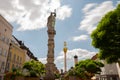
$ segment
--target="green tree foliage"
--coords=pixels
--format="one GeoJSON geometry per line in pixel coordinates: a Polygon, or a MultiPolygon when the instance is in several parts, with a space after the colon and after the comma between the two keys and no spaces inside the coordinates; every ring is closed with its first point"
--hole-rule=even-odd
{"type": "Polygon", "coordinates": [[[45,72],[45,68],[44,64],[40,63],[42,62],[32,60],[32,61],[27,62],[23,65],[23,69],[26,69],[29,73],[28,77],[29,76],[30,76],[34,77],[43,75],[45,72]]]}
{"type": "Polygon", "coordinates": [[[70,75],[71,74],[73,74],[71,72],[74,72],[74,76],[75,75],[85,80],[90,80],[92,76],[93,77],[95,74],[99,74],[101,71],[100,67],[103,67],[104,66],[103,63],[89,59],[85,59],[87,60],[80,61],[77,65],[76,63],[75,69],[74,67],[72,71],[70,71],[70,75]]]}
{"type": "Polygon", "coordinates": [[[114,10],[107,13],[102,19],[97,26],[97,28],[92,32],[91,36],[92,40],[92,44],[94,47],[99,49],[99,55],[100,59],[104,59],[105,60],[109,63],[118,62],[120,59],[120,3],[115,10],[114,8],[114,10]]]}

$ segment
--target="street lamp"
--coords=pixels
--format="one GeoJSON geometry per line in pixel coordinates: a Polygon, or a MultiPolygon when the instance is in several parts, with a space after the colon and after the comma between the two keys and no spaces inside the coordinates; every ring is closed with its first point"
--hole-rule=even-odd
{"type": "Polygon", "coordinates": [[[67,44],[68,43],[64,42],[64,49],[63,47],[64,55],[64,67],[65,73],[67,70],[67,65],[66,58],[67,48],[67,44]]]}

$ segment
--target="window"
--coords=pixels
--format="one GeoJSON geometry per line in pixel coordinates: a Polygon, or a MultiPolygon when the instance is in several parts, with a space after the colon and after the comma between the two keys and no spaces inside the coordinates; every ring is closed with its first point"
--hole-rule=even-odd
{"type": "Polygon", "coordinates": [[[8,51],[4,50],[3,55],[4,56],[6,57],[7,56],[7,52],[8,51]]]}
{"type": "Polygon", "coordinates": [[[16,68],[18,68],[18,65],[16,65],[16,68]]]}
{"type": "Polygon", "coordinates": [[[117,77],[112,77],[112,80],[117,80],[117,77]]]}
{"type": "Polygon", "coordinates": [[[0,32],[0,40],[2,40],[2,34],[0,32]]]}
{"type": "Polygon", "coordinates": [[[6,63],[2,62],[1,67],[1,72],[3,73],[4,72],[4,68],[5,64],[6,63]]]}
{"type": "Polygon", "coordinates": [[[6,44],[9,44],[9,39],[7,38],[5,38],[4,41],[6,44]]]}
{"type": "MultiPolygon", "coordinates": [[[[0,62],[0,67],[1,65],[1,60],[0,62]]],[[[1,71],[1,66],[0,69],[1,71]]]]}
{"type": "Polygon", "coordinates": [[[9,46],[9,39],[7,37],[6,40],[8,42],[6,42],[9,46]]]}
{"type": "Polygon", "coordinates": [[[8,54],[8,59],[11,60],[11,57],[12,55],[10,51],[8,54]]]}
{"type": "Polygon", "coordinates": [[[2,48],[0,48],[0,55],[2,55],[2,48]]]}
{"type": "Polygon", "coordinates": [[[10,63],[7,63],[6,67],[6,71],[9,71],[10,65],[10,63]]]}
{"type": "Polygon", "coordinates": [[[20,56],[20,65],[22,62],[22,58],[20,56]]]}
{"type": "Polygon", "coordinates": [[[14,54],[13,62],[14,61],[15,63],[16,59],[16,54],[14,54]]]}
{"type": "Polygon", "coordinates": [[[5,33],[7,30],[8,29],[5,29],[5,33]]]}
{"type": "Polygon", "coordinates": [[[7,39],[5,37],[4,40],[5,44],[7,41],[7,39]]]}
{"type": "Polygon", "coordinates": [[[17,56],[17,61],[19,64],[19,56],[17,56]]]}
{"type": "Polygon", "coordinates": [[[3,36],[2,35],[1,40],[4,41],[5,37],[3,36]]]}
{"type": "Polygon", "coordinates": [[[12,64],[12,68],[15,68],[14,65],[15,64],[12,64]]]}

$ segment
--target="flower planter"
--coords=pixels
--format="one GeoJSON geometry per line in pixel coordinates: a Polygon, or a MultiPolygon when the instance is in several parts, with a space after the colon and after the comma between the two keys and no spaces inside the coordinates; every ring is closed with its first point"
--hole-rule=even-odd
{"type": "Polygon", "coordinates": [[[78,77],[74,76],[73,76],[69,76],[69,80],[83,80],[78,77]]]}
{"type": "Polygon", "coordinates": [[[24,80],[39,80],[41,78],[37,77],[24,77],[24,80]]]}
{"type": "Polygon", "coordinates": [[[22,76],[17,76],[16,75],[15,80],[24,80],[24,77],[22,76]]]}

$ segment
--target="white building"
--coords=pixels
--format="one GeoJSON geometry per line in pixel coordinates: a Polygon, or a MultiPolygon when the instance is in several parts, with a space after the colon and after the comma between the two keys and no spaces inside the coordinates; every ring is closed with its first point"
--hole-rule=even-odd
{"type": "MultiPolygon", "coordinates": [[[[120,65],[117,63],[107,64],[106,61],[102,60],[101,61],[104,65],[105,66],[101,68],[102,71],[100,75],[95,75],[97,76],[97,80],[120,80],[120,65]]],[[[96,60],[100,61],[97,56],[99,56],[97,54],[90,59],[95,60],[96,60]]]]}

